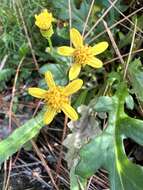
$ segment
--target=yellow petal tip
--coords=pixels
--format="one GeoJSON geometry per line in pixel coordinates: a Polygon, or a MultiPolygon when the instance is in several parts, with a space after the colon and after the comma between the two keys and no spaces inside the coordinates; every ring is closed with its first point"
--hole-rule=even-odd
{"type": "Polygon", "coordinates": [[[79,116],[78,118],[78,113],[76,116],[75,114],[71,120],[74,121],[78,120],[79,116]]]}
{"type": "Polygon", "coordinates": [[[75,48],[80,47],[84,46],[83,45],[83,38],[79,31],[77,29],[73,28],[71,29],[70,30],[70,37],[73,44],[75,48]]]}
{"type": "Polygon", "coordinates": [[[73,80],[77,78],[79,74],[81,69],[81,65],[80,64],[76,64],[76,63],[72,65],[69,71],[69,80],[73,80]]]}
{"type": "Polygon", "coordinates": [[[73,82],[75,81],[76,85],[78,90],[81,89],[81,88],[83,84],[83,80],[79,79],[75,79],[73,82]]]}
{"type": "Polygon", "coordinates": [[[108,42],[104,41],[103,44],[104,42],[105,50],[107,49],[109,45],[108,42]]]}

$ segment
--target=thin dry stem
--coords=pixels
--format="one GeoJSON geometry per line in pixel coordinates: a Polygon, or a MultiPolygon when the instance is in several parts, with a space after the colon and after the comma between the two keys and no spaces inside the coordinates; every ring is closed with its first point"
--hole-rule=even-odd
{"type": "MultiPolygon", "coordinates": [[[[117,12],[121,14],[124,18],[126,18],[127,21],[131,23],[130,24],[134,26],[135,28],[135,24],[126,16],[114,5],[112,6],[115,8],[117,12]]],[[[137,26],[136,25],[137,30],[141,32],[142,34],[143,32],[138,26],[137,26]]],[[[111,0],[108,0],[111,5],[113,4],[111,0]]]]}
{"type": "Polygon", "coordinates": [[[127,61],[124,72],[124,75],[123,77],[125,80],[126,76],[128,67],[131,60],[131,57],[134,43],[135,39],[136,32],[137,28],[137,21],[136,19],[135,26],[132,39],[131,45],[128,58],[127,61]]]}
{"type": "Polygon", "coordinates": [[[2,190],[5,190],[5,188],[7,177],[7,159],[4,163],[4,175],[3,186],[2,190]]]}
{"type": "Polygon", "coordinates": [[[86,20],[84,26],[82,34],[83,37],[87,26],[88,21],[93,7],[95,0],[92,0],[92,2],[90,6],[86,20]]]}
{"type": "Polygon", "coordinates": [[[59,157],[57,165],[57,167],[56,172],[58,176],[60,168],[62,158],[63,146],[62,144],[64,140],[66,135],[67,127],[68,118],[69,117],[65,116],[64,125],[63,133],[62,137],[60,150],[59,157]]]}
{"type": "Polygon", "coordinates": [[[86,33],[86,35],[84,37],[85,40],[96,27],[104,18],[112,8],[113,6],[118,0],[115,0],[113,3],[104,13],[97,21],[89,31],[90,32],[86,33]]]}
{"type": "Polygon", "coordinates": [[[25,36],[26,36],[29,47],[30,48],[33,59],[34,62],[37,70],[39,71],[39,66],[37,61],[36,58],[32,45],[32,43],[28,33],[28,29],[27,29],[25,21],[22,13],[22,9],[20,3],[20,1],[17,1],[18,13],[19,11],[20,18],[22,22],[24,31],[25,32],[25,36]]]}
{"type": "Polygon", "coordinates": [[[59,189],[55,182],[50,169],[47,163],[43,157],[42,153],[41,152],[36,144],[32,139],[31,141],[32,145],[37,155],[41,161],[41,162],[44,167],[50,178],[52,183],[56,190],[60,190],[59,189]]]}
{"type": "MultiPolygon", "coordinates": [[[[24,57],[23,57],[20,62],[17,69],[15,77],[13,86],[12,91],[12,96],[10,104],[9,113],[9,129],[11,129],[12,119],[12,110],[14,99],[16,88],[17,81],[18,79],[19,71],[24,59],[24,57]]],[[[5,187],[5,189],[3,190],[7,190],[8,188],[9,181],[10,179],[10,175],[12,167],[12,161],[10,158],[9,164],[9,168],[7,177],[7,181],[5,187]]]]}
{"type": "Polygon", "coordinates": [[[112,44],[114,49],[120,60],[123,65],[125,65],[124,61],[118,47],[111,32],[109,28],[108,27],[107,23],[103,20],[103,25],[104,23],[105,29],[106,29],[112,44]]]}
{"type": "MultiPolygon", "coordinates": [[[[71,4],[71,0],[68,0],[68,4],[69,16],[69,28],[71,31],[72,25],[72,17],[71,4]]],[[[70,38],[70,48],[72,45],[71,39],[70,38]]]]}
{"type": "MultiPolygon", "coordinates": [[[[120,23],[120,25],[132,32],[134,32],[134,30],[125,25],[126,24],[120,23]]],[[[136,32],[136,36],[139,36],[137,37],[142,38],[143,41],[143,36],[140,34],[136,32]]]]}
{"type": "Polygon", "coordinates": [[[16,88],[16,86],[17,82],[20,69],[21,66],[23,62],[25,57],[23,57],[19,63],[19,65],[18,65],[15,77],[13,86],[12,91],[12,96],[10,104],[9,113],[9,129],[11,129],[12,119],[12,110],[14,99],[16,88]]]}
{"type": "MultiPolygon", "coordinates": [[[[117,26],[119,24],[123,22],[129,18],[142,10],[143,10],[143,7],[139,8],[141,9],[138,9],[124,18],[120,20],[108,28],[110,29],[110,30],[117,26]]],[[[98,38],[107,32],[105,29],[103,32],[101,32],[90,40],[89,43],[91,43],[98,38]]]]}
{"type": "Polygon", "coordinates": [[[7,56],[6,54],[0,63],[0,71],[3,69],[8,58],[8,54],[7,56]]]}
{"type": "MultiPolygon", "coordinates": [[[[106,65],[113,62],[120,59],[118,58],[120,57],[116,57],[110,60],[105,62],[104,65],[106,65]]],[[[135,51],[132,51],[132,55],[140,52],[143,52],[143,49],[139,49],[135,51]]],[[[124,54],[123,53],[122,58],[125,57],[126,57],[130,54],[128,53],[124,54]]]]}
{"type": "Polygon", "coordinates": [[[10,179],[10,175],[12,167],[12,159],[9,160],[9,165],[7,177],[6,183],[4,189],[4,190],[8,190],[9,188],[8,189],[10,179]]]}

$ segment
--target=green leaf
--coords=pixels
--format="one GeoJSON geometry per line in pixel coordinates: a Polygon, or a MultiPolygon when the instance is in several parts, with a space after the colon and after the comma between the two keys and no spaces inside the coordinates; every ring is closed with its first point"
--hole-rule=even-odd
{"type": "Polygon", "coordinates": [[[143,102],[143,73],[142,64],[140,60],[141,59],[135,59],[134,61],[130,63],[129,67],[129,71],[130,79],[134,92],[134,94],[135,92],[140,100],[141,101],[143,102]]]}
{"type": "Polygon", "coordinates": [[[80,190],[78,189],[82,190],[86,189],[86,186],[87,180],[84,179],[80,177],[80,181],[78,178],[79,177],[75,175],[75,168],[76,164],[74,164],[70,171],[70,190],[80,190]]]}
{"type": "Polygon", "coordinates": [[[27,52],[28,54],[29,48],[27,43],[23,43],[20,47],[19,50],[19,54],[20,58],[21,58],[25,56],[26,56],[27,52]]]}
{"type": "MultiPolygon", "coordinates": [[[[84,24],[85,21],[88,14],[89,9],[90,5],[91,4],[88,4],[86,0],[83,0],[80,6],[80,9],[77,8],[75,4],[74,0],[69,1],[71,2],[72,18],[72,26],[75,27],[76,27],[82,31],[84,24]]],[[[58,11],[56,12],[58,17],[63,20],[68,20],[69,18],[69,5],[67,0],[54,1],[52,0],[50,2],[53,7],[58,11]]]]}
{"type": "Polygon", "coordinates": [[[74,104],[74,105],[76,108],[80,106],[81,105],[85,104],[86,98],[88,95],[88,90],[85,89],[82,91],[81,92],[76,99],[75,103],[74,104]]]}
{"type": "Polygon", "coordinates": [[[133,110],[134,106],[134,100],[132,96],[130,95],[128,96],[127,96],[125,100],[127,108],[131,110],[133,110]]]}
{"type": "Polygon", "coordinates": [[[4,70],[0,70],[0,91],[2,91],[5,87],[6,86],[5,82],[7,82],[11,77],[14,72],[14,70],[12,69],[2,69],[4,70]]]}
{"type": "MultiPolygon", "coordinates": [[[[51,71],[54,77],[54,79],[56,82],[56,84],[60,85],[64,85],[68,82],[67,73],[67,67],[68,69],[67,65],[63,64],[55,64],[50,63],[43,65],[40,69],[40,73],[43,74],[48,71],[51,71]]],[[[43,80],[42,83],[46,83],[44,81],[46,80],[43,80]]]]}
{"type": "Polygon", "coordinates": [[[109,73],[108,77],[108,81],[111,86],[115,81],[120,82],[121,80],[121,76],[119,72],[118,72],[112,71],[114,72],[109,73]]]}
{"type": "Polygon", "coordinates": [[[127,89],[125,85],[121,84],[116,93],[113,97],[100,97],[95,107],[96,111],[107,111],[109,115],[107,128],[103,131],[101,135],[99,135],[83,147],[80,151],[80,160],[76,168],[76,174],[85,179],[93,175],[99,169],[102,167],[106,169],[109,173],[109,177],[111,190],[142,190],[143,168],[140,166],[133,163],[128,158],[125,152],[123,143],[123,139],[128,138],[128,137],[132,139],[141,145],[143,145],[143,121],[137,119],[131,118],[124,112],[124,106],[125,100],[128,95],[127,89]],[[110,110],[107,105],[111,106],[110,110]]]}
{"type": "Polygon", "coordinates": [[[61,27],[57,27],[57,32],[58,36],[59,36],[65,39],[69,39],[69,28],[67,25],[66,27],[62,27],[61,29],[61,27]]]}
{"type": "Polygon", "coordinates": [[[99,99],[96,105],[96,111],[101,112],[109,111],[113,108],[112,107],[113,102],[111,97],[103,96],[101,97],[99,97],[99,99]]]}
{"type": "Polygon", "coordinates": [[[13,73],[13,69],[2,69],[4,70],[0,70],[0,83],[2,81],[6,81],[10,78],[13,73]]]}
{"type": "Polygon", "coordinates": [[[40,129],[44,126],[43,121],[43,111],[42,111],[34,118],[30,120],[23,125],[17,129],[8,137],[0,142],[0,164],[1,164],[13,154],[20,149],[23,145],[34,137],[35,137],[35,135],[39,133],[40,129]]]}

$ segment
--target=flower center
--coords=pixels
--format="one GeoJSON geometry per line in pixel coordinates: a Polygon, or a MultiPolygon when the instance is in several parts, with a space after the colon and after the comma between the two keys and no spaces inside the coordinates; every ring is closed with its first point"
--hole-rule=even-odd
{"type": "Polygon", "coordinates": [[[61,110],[62,104],[65,103],[69,103],[69,98],[64,94],[63,89],[62,87],[58,86],[54,87],[53,89],[51,89],[47,92],[45,100],[46,100],[47,104],[58,112],[62,111],[61,110]]]}
{"type": "Polygon", "coordinates": [[[91,59],[89,58],[93,55],[92,54],[89,47],[87,46],[83,46],[85,47],[81,47],[79,48],[74,51],[74,61],[75,63],[83,65],[83,66],[86,65],[86,64],[88,60],[89,59],[91,59]]]}

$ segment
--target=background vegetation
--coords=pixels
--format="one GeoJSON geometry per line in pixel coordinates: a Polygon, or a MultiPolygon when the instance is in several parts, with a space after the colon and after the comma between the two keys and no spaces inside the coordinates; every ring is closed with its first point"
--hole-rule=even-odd
{"type": "MultiPolygon", "coordinates": [[[[143,76],[142,63],[143,51],[142,47],[143,37],[143,4],[141,0],[136,1],[132,0],[128,1],[117,0],[114,4],[109,0],[71,0],[24,0],[0,0],[0,137],[1,141],[7,137],[17,128],[21,126],[36,115],[42,107],[42,103],[27,94],[27,88],[31,86],[38,86],[45,89],[46,85],[43,79],[43,74],[48,70],[52,71],[58,84],[63,85],[67,83],[67,73],[69,65],[69,58],[59,56],[56,52],[56,48],[62,45],[69,45],[69,31],[70,25],[76,28],[85,35],[87,43],[92,45],[101,41],[108,41],[109,47],[107,51],[100,56],[104,63],[104,68],[95,70],[87,66],[83,71],[80,76],[84,81],[84,85],[80,92],[73,97],[73,104],[76,109],[82,104],[86,106],[81,111],[81,117],[88,119],[83,128],[94,125],[99,126],[95,130],[88,127],[86,132],[91,139],[93,130],[96,135],[100,133],[107,125],[107,118],[110,114],[108,109],[103,109],[103,107],[112,107],[109,102],[103,99],[104,105],[98,107],[100,113],[96,113],[96,119],[90,115],[87,111],[93,103],[91,100],[95,103],[100,96],[107,96],[112,97],[117,90],[123,75],[128,87],[128,95],[125,101],[125,111],[130,117],[142,120],[143,114],[143,76]],[[52,38],[55,54],[50,54],[47,48],[49,44],[41,35],[38,28],[34,24],[35,20],[34,15],[40,11],[45,8],[51,11],[56,19],[54,23],[54,34],[52,38]]],[[[76,150],[67,154],[67,146],[69,149],[69,140],[65,141],[65,146],[62,145],[63,141],[71,131],[64,124],[65,120],[64,115],[59,114],[50,126],[45,126],[34,139],[33,141],[28,143],[1,166],[0,189],[12,189],[16,190],[41,189],[69,189],[69,170],[67,166],[67,161],[70,166],[76,150]]],[[[141,144],[139,140],[133,141],[130,136],[124,142],[125,152],[129,159],[138,164],[143,165],[143,152],[141,144]]],[[[96,189],[101,190],[109,188],[108,172],[101,168],[96,174],[91,177],[88,183],[88,190],[96,189]]],[[[72,130],[73,135],[80,131],[72,130]]],[[[137,136],[136,139],[142,139],[142,136],[137,136]]],[[[82,124],[82,118],[78,123],[82,124]]],[[[121,92],[125,92],[123,88],[121,92]]]]}

